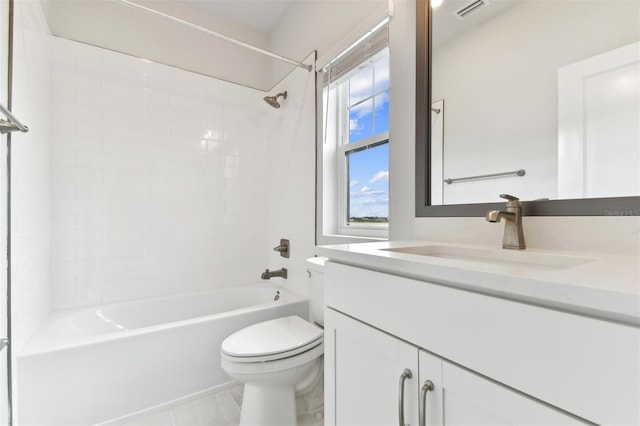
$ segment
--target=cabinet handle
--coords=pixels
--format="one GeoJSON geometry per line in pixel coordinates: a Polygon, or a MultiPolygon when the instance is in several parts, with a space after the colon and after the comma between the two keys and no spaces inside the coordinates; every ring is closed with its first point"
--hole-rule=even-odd
{"type": "Polygon", "coordinates": [[[398,399],[399,422],[399,426],[405,426],[404,415],[404,384],[407,378],[412,378],[412,373],[410,369],[405,369],[401,375],[399,380],[398,399]]]}
{"type": "Polygon", "coordinates": [[[434,390],[434,383],[430,380],[426,380],[423,385],[421,389],[420,405],[419,410],[419,426],[426,426],[426,400],[427,392],[434,390]]]}

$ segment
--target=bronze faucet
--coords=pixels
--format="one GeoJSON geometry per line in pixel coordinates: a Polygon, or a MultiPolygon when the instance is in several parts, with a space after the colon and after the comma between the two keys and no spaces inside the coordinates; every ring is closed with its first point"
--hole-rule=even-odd
{"type": "Polygon", "coordinates": [[[507,200],[505,211],[497,210],[488,211],[486,215],[486,220],[493,223],[500,222],[501,219],[505,219],[505,226],[503,238],[503,249],[510,249],[521,250],[526,248],[522,224],[522,209],[521,204],[518,198],[514,196],[506,194],[500,194],[500,197],[507,200]]]}

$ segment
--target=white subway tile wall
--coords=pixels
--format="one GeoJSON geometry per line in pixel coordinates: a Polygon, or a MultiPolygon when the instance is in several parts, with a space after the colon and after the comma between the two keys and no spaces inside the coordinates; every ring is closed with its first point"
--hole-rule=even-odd
{"type": "Polygon", "coordinates": [[[52,177],[51,197],[52,249],[52,308],[57,309],[112,302],[254,282],[267,264],[268,186],[267,119],[262,92],[113,52],[54,37],[52,41],[52,177]]]}
{"type": "Polygon", "coordinates": [[[50,83],[51,37],[39,4],[35,2],[22,1],[16,3],[14,21],[13,101],[12,109],[16,116],[30,128],[29,133],[12,133],[11,138],[11,253],[12,343],[14,356],[50,310],[50,200],[52,188],[50,178],[52,152],[50,136],[51,116],[50,83]]]}

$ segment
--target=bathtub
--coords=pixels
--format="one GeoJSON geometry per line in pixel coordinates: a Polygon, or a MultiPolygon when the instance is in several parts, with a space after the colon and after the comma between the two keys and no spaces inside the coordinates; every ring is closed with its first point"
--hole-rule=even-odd
{"type": "Polygon", "coordinates": [[[176,401],[227,386],[231,380],[220,368],[220,346],[223,339],[241,328],[257,322],[288,315],[308,316],[308,300],[297,295],[265,285],[253,285],[79,309],[53,312],[17,356],[17,414],[20,425],[87,425],[107,422],[142,411],[166,406],[176,401]]]}

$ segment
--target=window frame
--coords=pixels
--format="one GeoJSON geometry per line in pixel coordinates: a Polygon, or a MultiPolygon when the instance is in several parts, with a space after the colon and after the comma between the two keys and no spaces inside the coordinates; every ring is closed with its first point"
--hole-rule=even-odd
{"type": "MultiPolygon", "coordinates": [[[[387,87],[359,100],[353,104],[349,104],[350,99],[349,92],[349,80],[362,69],[363,65],[374,67],[384,56],[389,56],[389,48],[387,47],[354,68],[335,83],[337,87],[336,105],[335,106],[338,118],[336,141],[336,157],[338,174],[336,191],[338,195],[337,210],[337,235],[352,236],[361,236],[379,238],[388,238],[389,228],[389,222],[378,224],[349,223],[349,201],[350,185],[347,154],[371,148],[385,144],[390,144],[389,131],[381,132],[355,142],[350,143],[350,109],[369,100],[373,101],[372,118],[375,127],[375,99],[378,95],[391,92],[390,81],[387,87]]],[[[371,87],[375,88],[375,74],[371,87]]]]}
{"type": "MultiPolygon", "coordinates": [[[[363,25],[359,34],[354,31],[354,38],[358,39],[331,60],[327,60],[316,75],[316,109],[317,113],[316,140],[316,244],[338,244],[388,240],[389,232],[389,222],[383,224],[354,222],[347,225],[349,185],[347,162],[348,152],[352,152],[367,145],[375,145],[390,142],[388,127],[384,125],[385,131],[368,137],[348,146],[350,109],[348,91],[344,108],[338,108],[338,87],[361,70],[363,65],[375,67],[382,56],[390,57],[388,38],[389,18],[385,12],[379,21],[363,25]],[[346,135],[347,141],[344,145],[342,135],[346,135]]],[[[390,82],[382,91],[374,76],[368,97],[354,102],[354,106],[369,99],[375,104],[375,97],[391,90],[390,82]]],[[[372,105],[373,115],[371,125],[375,122],[375,110],[372,105]]],[[[386,72],[384,66],[376,69],[386,72]]],[[[388,105],[388,99],[383,101],[383,105],[388,105]]]]}

